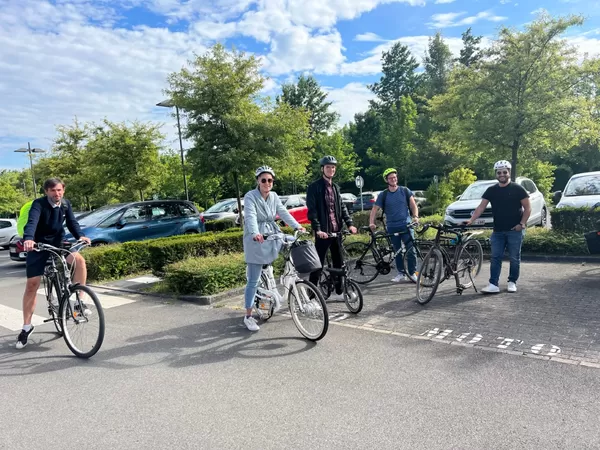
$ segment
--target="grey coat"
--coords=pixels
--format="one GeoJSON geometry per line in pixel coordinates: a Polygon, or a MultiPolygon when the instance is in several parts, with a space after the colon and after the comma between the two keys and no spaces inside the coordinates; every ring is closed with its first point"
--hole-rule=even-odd
{"type": "Polygon", "coordinates": [[[262,243],[252,240],[258,234],[271,234],[280,232],[280,227],[276,224],[275,219],[277,215],[288,225],[295,229],[302,227],[298,223],[285,208],[278,196],[275,192],[271,192],[265,201],[262,196],[258,188],[250,191],[244,196],[244,232],[243,243],[245,259],[246,263],[255,264],[271,264],[277,257],[281,248],[281,240],[269,240],[262,243]]]}

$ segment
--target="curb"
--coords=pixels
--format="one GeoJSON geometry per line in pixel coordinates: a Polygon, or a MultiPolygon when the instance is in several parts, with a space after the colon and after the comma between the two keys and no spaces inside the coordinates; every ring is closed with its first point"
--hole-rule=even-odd
{"type": "Polygon", "coordinates": [[[131,289],[101,285],[97,285],[89,284],[88,286],[97,289],[103,289],[113,291],[139,295],[151,297],[155,297],[169,299],[175,299],[205,306],[209,306],[214,304],[225,298],[243,294],[245,288],[236,288],[212,295],[206,296],[182,295],[181,296],[169,294],[145,292],[131,289]]]}

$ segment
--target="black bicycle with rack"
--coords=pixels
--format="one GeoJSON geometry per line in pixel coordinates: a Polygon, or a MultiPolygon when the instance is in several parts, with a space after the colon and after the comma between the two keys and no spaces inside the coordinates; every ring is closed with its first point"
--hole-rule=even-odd
{"type": "MultiPolygon", "coordinates": [[[[416,258],[416,269],[417,275],[423,259],[431,245],[431,241],[415,238],[411,232],[419,224],[415,222],[407,225],[407,231],[389,234],[382,231],[373,231],[369,226],[361,227],[361,230],[369,232],[370,236],[369,242],[355,241],[344,245],[344,251],[349,260],[350,278],[360,284],[366,284],[372,282],[380,274],[385,275],[389,274],[394,266],[394,262],[397,255],[402,255],[404,273],[409,274],[408,266],[409,250],[414,247],[416,258]],[[396,252],[391,241],[391,236],[399,236],[408,233],[411,239],[396,252]]],[[[424,230],[418,230],[417,235],[423,234],[424,230]]]]}
{"type": "Polygon", "coordinates": [[[40,243],[36,244],[34,251],[46,251],[50,253],[50,257],[42,278],[47,301],[50,318],[43,322],[53,322],[58,334],[63,337],[69,349],[77,356],[81,358],[89,358],[98,352],[103,342],[105,331],[105,322],[103,309],[97,295],[87,286],[71,282],[71,271],[67,262],[66,258],[74,249],[81,250],[86,244],[78,242],[69,249],[55,247],[51,245],[40,243]]]}
{"type": "Polygon", "coordinates": [[[465,226],[457,227],[449,227],[444,225],[424,224],[423,232],[430,228],[437,230],[436,236],[430,249],[424,258],[417,279],[417,303],[426,304],[432,299],[436,292],[440,283],[451,278],[455,279],[457,294],[461,295],[464,290],[472,287],[477,292],[473,279],[480,273],[483,259],[483,250],[480,242],[472,237],[483,232],[467,230],[465,226]]]}
{"type": "MultiPolygon", "coordinates": [[[[342,268],[334,268],[328,251],[325,265],[322,270],[319,281],[319,285],[326,302],[336,290],[336,285],[341,285],[343,300],[348,310],[354,314],[358,314],[362,309],[364,304],[362,291],[357,283],[349,277],[350,271],[346,257],[343,255],[342,268]]],[[[336,238],[349,235],[351,233],[344,229],[341,233],[328,233],[328,238],[336,238]]]]}

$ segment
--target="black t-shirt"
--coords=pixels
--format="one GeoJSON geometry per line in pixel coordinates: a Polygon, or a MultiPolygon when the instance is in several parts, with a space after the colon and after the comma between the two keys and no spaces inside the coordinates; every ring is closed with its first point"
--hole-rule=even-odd
{"type": "Polygon", "coordinates": [[[523,187],[514,182],[510,182],[507,186],[502,187],[498,184],[489,187],[481,198],[488,200],[491,204],[494,222],[494,231],[509,231],[514,227],[520,223],[523,211],[521,200],[529,197],[529,195],[523,187]]]}

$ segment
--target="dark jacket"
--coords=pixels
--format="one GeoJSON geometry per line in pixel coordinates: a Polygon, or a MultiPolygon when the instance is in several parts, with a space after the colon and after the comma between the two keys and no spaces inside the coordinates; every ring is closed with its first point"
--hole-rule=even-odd
{"type": "Polygon", "coordinates": [[[62,200],[62,204],[57,208],[53,208],[46,196],[33,200],[29,213],[29,218],[24,230],[23,240],[31,240],[56,246],[60,246],[65,233],[63,223],[66,219],[67,228],[77,240],[84,235],[81,230],[79,225],[75,218],[69,201],[65,199],[62,200]]]}
{"type": "MultiPolygon", "coordinates": [[[[311,222],[312,231],[315,233],[319,231],[330,232],[329,227],[329,212],[327,208],[325,197],[325,185],[326,181],[322,178],[310,184],[307,189],[307,198],[308,218],[311,222]]],[[[339,224],[345,223],[347,227],[352,226],[353,222],[344,203],[342,202],[338,185],[332,182],[335,200],[335,211],[336,219],[339,224]]]]}

